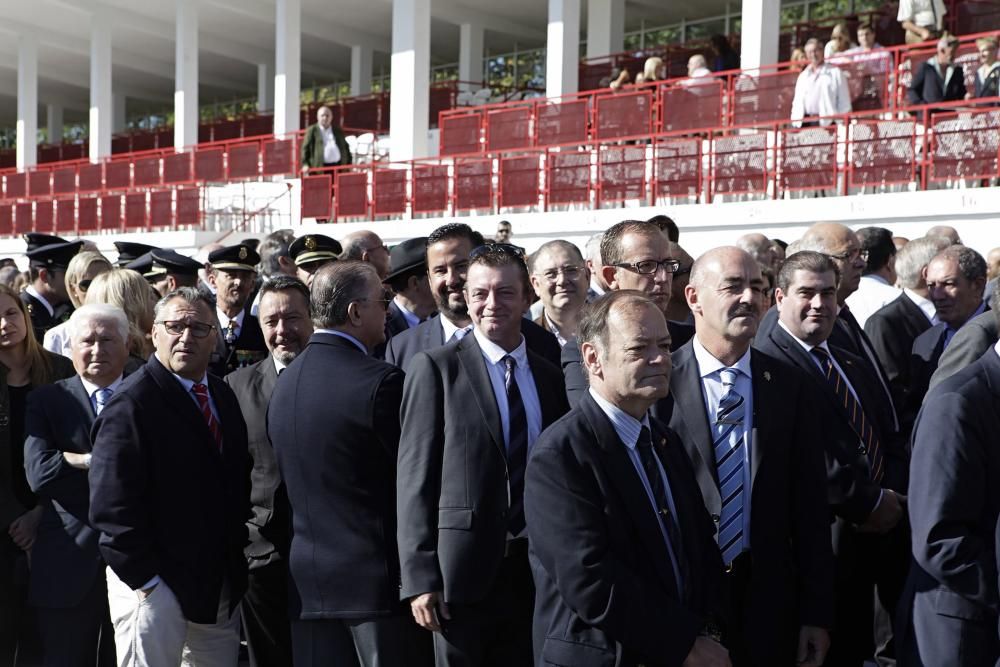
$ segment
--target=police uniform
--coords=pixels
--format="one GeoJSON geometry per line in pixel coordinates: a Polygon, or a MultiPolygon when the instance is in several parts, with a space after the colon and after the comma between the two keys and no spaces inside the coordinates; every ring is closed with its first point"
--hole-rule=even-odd
{"type": "MultiPolygon", "coordinates": [[[[34,269],[46,269],[50,272],[60,270],[65,272],[71,259],[77,254],[83,245],[82,241],[67,241],[58,237],[35,234],[29,234],[24,236],[28,244],[27,256],[29,260],[29,266],[34,269]],[[56,239],[54,243],[39,244],[56,239]]],[[[30,284],[20,295],[29,313],[36,340],[42,342],[45,332],[57,325],[68,320],[73,310],[72,304],[68,301],[58,304],[51,304],[30,284]]]]}
{"type": "Polygon", "coordinates": [[[197,277],[199,270],[203,268],[202,264],[191,258],[181,254],[171,249],[157,248],[143,255],[125,267],[139,272],[150,284],[161,298],[163,290],[155,286],[164,281],[168,275],[191,277],[197,277]]]}
{"type": "Polygon", "coordinates": [[[118,252],[118,257],[115,264],[119,268],[131,268],[129,265],[153,250],[158,248],[147,244],[135,242],[125,242],[117,241],[113,243],[118,252]]]}
{"type": "MultiPolygon", "coordinates": [[[[238,368],[251,365],[265,358],[268,353],[263,334],[258,319],[249,312],[252,300],[248,298],[241,314],[242,322],[236,327],[239,317],[229,320],[229,326],[220,326],[220,335],[225,346],[224,357],[211,369],[218,375],[222,376],[238,368]]],[[[244,244],[217,249],[209,255],[209,262],[215,270],[256,272],[256,265],[261,261],[256,251],[244,244]]],[[[217,308],[217,313],[222,323],[224,314],[217,308]]]]}
{"type": "Polygon", "coordinates": [[[325,264],[337,260],[342,252],[342,246],[336,239],[320,234],[309,234],[296,239],[289,245],[289,254],[296,266],[310,273],[314,273],[325,264]]]}

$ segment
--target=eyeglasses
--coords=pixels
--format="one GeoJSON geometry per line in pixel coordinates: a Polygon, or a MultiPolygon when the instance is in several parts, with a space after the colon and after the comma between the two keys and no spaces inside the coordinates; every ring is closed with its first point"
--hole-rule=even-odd
{"type": "Polygon", "coordinates": [[[672,274],[677,272],[680,266],[680,262],[675,259],[665,259],[663,260],[644,260],[632,263],[619,263],[614,266],[632,271],[639,274],[646,275],[655,274],[661,266],[668,273],[672,274]]]}
{"type": "Polygon", "coordinates": [[[390,304],[394,297],[394,295],[392,291],[385,289],[382,293],[382,298],[378,299],[364,298],[359,299],[357,301],[378,303],[382,304],[383,308],[387,310],[390,304]]]}
{"type": "Polygon", "coordinates": [[[675,276],[679,276],[683,275],[690,274],[692,266],[690,264],[689,266],[677,269],[673,272],[675,276]]]}
{"type": "Polygon", "coordinates": [[[158,321],[156,324],[161,324],[169,335],[180,336],[184,334],[185,330],[190,329],[192,336],[196,338],[205,338],[216,328],[214,325],[198,322],[188,322],[181,320],[158,321]]]}
{"type": "Polygon", "coordinates": [[[582,267],[575,265],[567,265],[562,267],[544,271],[541,275],[548,283],[555,283],[561,273],[568,280],[572,281],[577,279],[582,271],[582,267]]]}
{"type": "Polygon", "coordinates": [[[473,249],[470,253],[470,259],[489,253],[497,253],[524,260],[524,250],[517,246],[505,243],[488,242],[473,249]]]}

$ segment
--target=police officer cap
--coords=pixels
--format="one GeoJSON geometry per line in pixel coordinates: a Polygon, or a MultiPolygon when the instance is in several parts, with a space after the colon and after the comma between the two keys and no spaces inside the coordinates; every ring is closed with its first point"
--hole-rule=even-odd
{"type": "Polygon", "coordinates": [[[209,262],[214,269],[227,270],[233,270],[256,271],[256,265],[261,261],[258,253],[244,243],[215,250],[209,256],[209,262]]]}
{"type": "Polygon", "coordinates": [[[30,266],[38,268],[57,269],[66,269],[71,259],[79,252],[83,245],[83,241],[64,241],[34,248],[27,251],[30,266]]]}
{"type": "Polygon", "coordinates": [[[126,242],[116,241],[114,244],[119,253],[116,263],[118,267],[126,267],[132,262],[155,249],[157,247],[146,244],[135,242],[126,242]]]}
{"type": "Polygon", "coordinates": [[[342,246],[336,239],[320,234],[310,234],[295,239],[289,247],[289,253],[296,266],[302,266],[311,263],[338,259],[342,251],[342,246]]]}

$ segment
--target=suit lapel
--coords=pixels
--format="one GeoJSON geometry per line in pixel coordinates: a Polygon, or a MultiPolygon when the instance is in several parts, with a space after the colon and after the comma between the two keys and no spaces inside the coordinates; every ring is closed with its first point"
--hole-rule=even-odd
{"type": "Polygon", "coordinates": [[[780,405],[781,397],[779,387],[781,385],[780,370],[765,354],[751,348],[751,364],[753,395],[753,423],[750,430],[751,444],[750,452],[751,472],[751,490],[760,467],[766,445],[770,440],[775,421],[764,416],[764,410],[770,405],[780,405]]]}
{"type": "Polygon", "coordinates": [[[473,397],[482,414],[488,429],[496,445],[506,461],[506,453],[499,410],[481,349],[476,341],[474,336],[468,335],[459,342],[457,351],[460,363],[468,378],[472,391],[473,397]]]}
{"type": "Polygon", "coordinates": [[[426,328],[425,333],[425,346],[421,349],[428,350],[445,344],[443,324],[442,326],[440,315],[438,315],[433,318],[431,325],[426,328]]]}
{"type": "MultiPolygon", "coordinates": [[[[607,417],[587,391],[581,399],[578,405],[585,415],[595,435],[597,442],[606,462],[609,478],[622,498],[636,526],[636,531],[655,566],[662,583],[678,598],[678,592],[669,554],[659,525],[641,479],[629,456],[625,446],[607,417]]],[[[681,548],[681,544],[674,547],[681,548]]]]}
{"type": "Polygon", "coordinates": [[[79,415],[84,419],[84,423],[89,431],[95,419],[95,413],[89,396],[79,376],[75,376],[66,382],[70,394],[79,411],[79,415]]]}
{"type": "Polygon", "coordinates": [[[272,359],[269,354],[264,360],[258,363],[257,369],[257,373],[259,380],[260,395],[263,397],[262,404],[266,406],[268,399],[273,392],[277,380],[278,374],[272,359]]]}
{"type": "Polygon", "coordinates": [[[682,440],[695,469],[698,483],[707,504],[712,499],[712,507],[721,508],[721,498],[718,486],[717,469],[713,448],[713,439],[706,412],[700,373],[691,345],[689,343],[674,353],[675,363],[671,385],[671,393],[675,403],[673,412],[678,416],[671,422],[681,427],[674,429],[681,432],[682,440]]]}
{"type": "Polygon", "coordinates": [[[549,386],[546,376],[537,371],[546,361],[531,351],[527,351],[529,364],[539,400],[542,416],[542,431],[563,415],[557,397],[558,387],[549,386]]]}
{"type": "MultiPolygon", "coordinates": [[[[212,442],[214,439],[203,416],[193,398],[186,393],[183,387],[170,371],[166,369],[154,354],[147,363],[146,367],[154,381],[160,386],[164,400],[181,416],[187,421],[195,424],[194,428],[200,431],[205,442],[212,442]]],[[[221,411],[220,405],[213,395],[222,425],[224,437],[223,446],[225,448],[225,438],[227,430],[227,418],[221,411]]],[[[217,395],[217,385],[212,382],[215,378],[209,374],[210,392],[217,395]]],[[[221,460],[216,450],[213,460],[217,461],[221,460]]]]}

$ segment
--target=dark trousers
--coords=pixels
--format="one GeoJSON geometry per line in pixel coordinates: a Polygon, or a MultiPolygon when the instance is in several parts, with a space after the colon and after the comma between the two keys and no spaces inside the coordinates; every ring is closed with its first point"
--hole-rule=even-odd
{"type": "Polygon", "coordinates": [[[532,642],[532,622],[534,602],[534,587],[527,556],[527,539],[519,542],[503,560],[494,584],[485,599],[474,604],[449,604],[451,620],[443,620],[443,632],[434,634],[435,664],[440,667],[530,667],[533,661],[532,642]]]}
{"type": "Polygon", "coordinates": [[[401,605],[399,613],[389,616],[365,619],[291,620],[291,635],[295,667],[424,667],[430,659],[431,647],[427,632],[418,627],[407,609],[401,605]]]}
{"type": "Polygon", "coordinates": [[[15,545],[5,530],[0,536],[0,666],[32,667],[41,664],[41,642],[38,636],[37,625],[33,609],[27,605],[27,592],[29,575],[27,555],[15,545]]]}
{"type": "Polygon", "coordinates": [[[286,561],[278,559],[261,567],[250,569],[248,576],[248,587],[241,604],[243,628],[247,643],[251,667],[287,667],[292,665],[292,645],[288,605],[288,573],[286,561]]]}
{"type": "Polygon", "coordinates": [[[116,663],[114,629],[111,621],[106,583],[103,568],[90,590],[78,606],[68,608],[36,607],[39,627],[43,645],[43,663],[45,667],[114,667],[116,663]]]}
{"type": "Polygon", "coordinates": [[[751,552],[747,551],[738,556],[724,574],[725,594],[728,601],[729,617],[722,625],[722,643],[729,651],[733,667],[775,667],[796,664],[798,637],[797,620],[790,617],[779,608],[774,611],[780,615],[760,619],[761,600],[753,598],[753,566],[751,552]]]}
{"type": "Polygon", "coordinates": [[[826,667],[859,667],[874,656],[880,667],[893,667],[896,663],[896,650],[893,629],[898,603],[902,593],[908,571],[910,539],[908,526],[904,520],[886,535],[863,534],[838,522],[834,530],[834,544],[837,557],[836,616],[830,652],[825,663],[826,667]]]}

